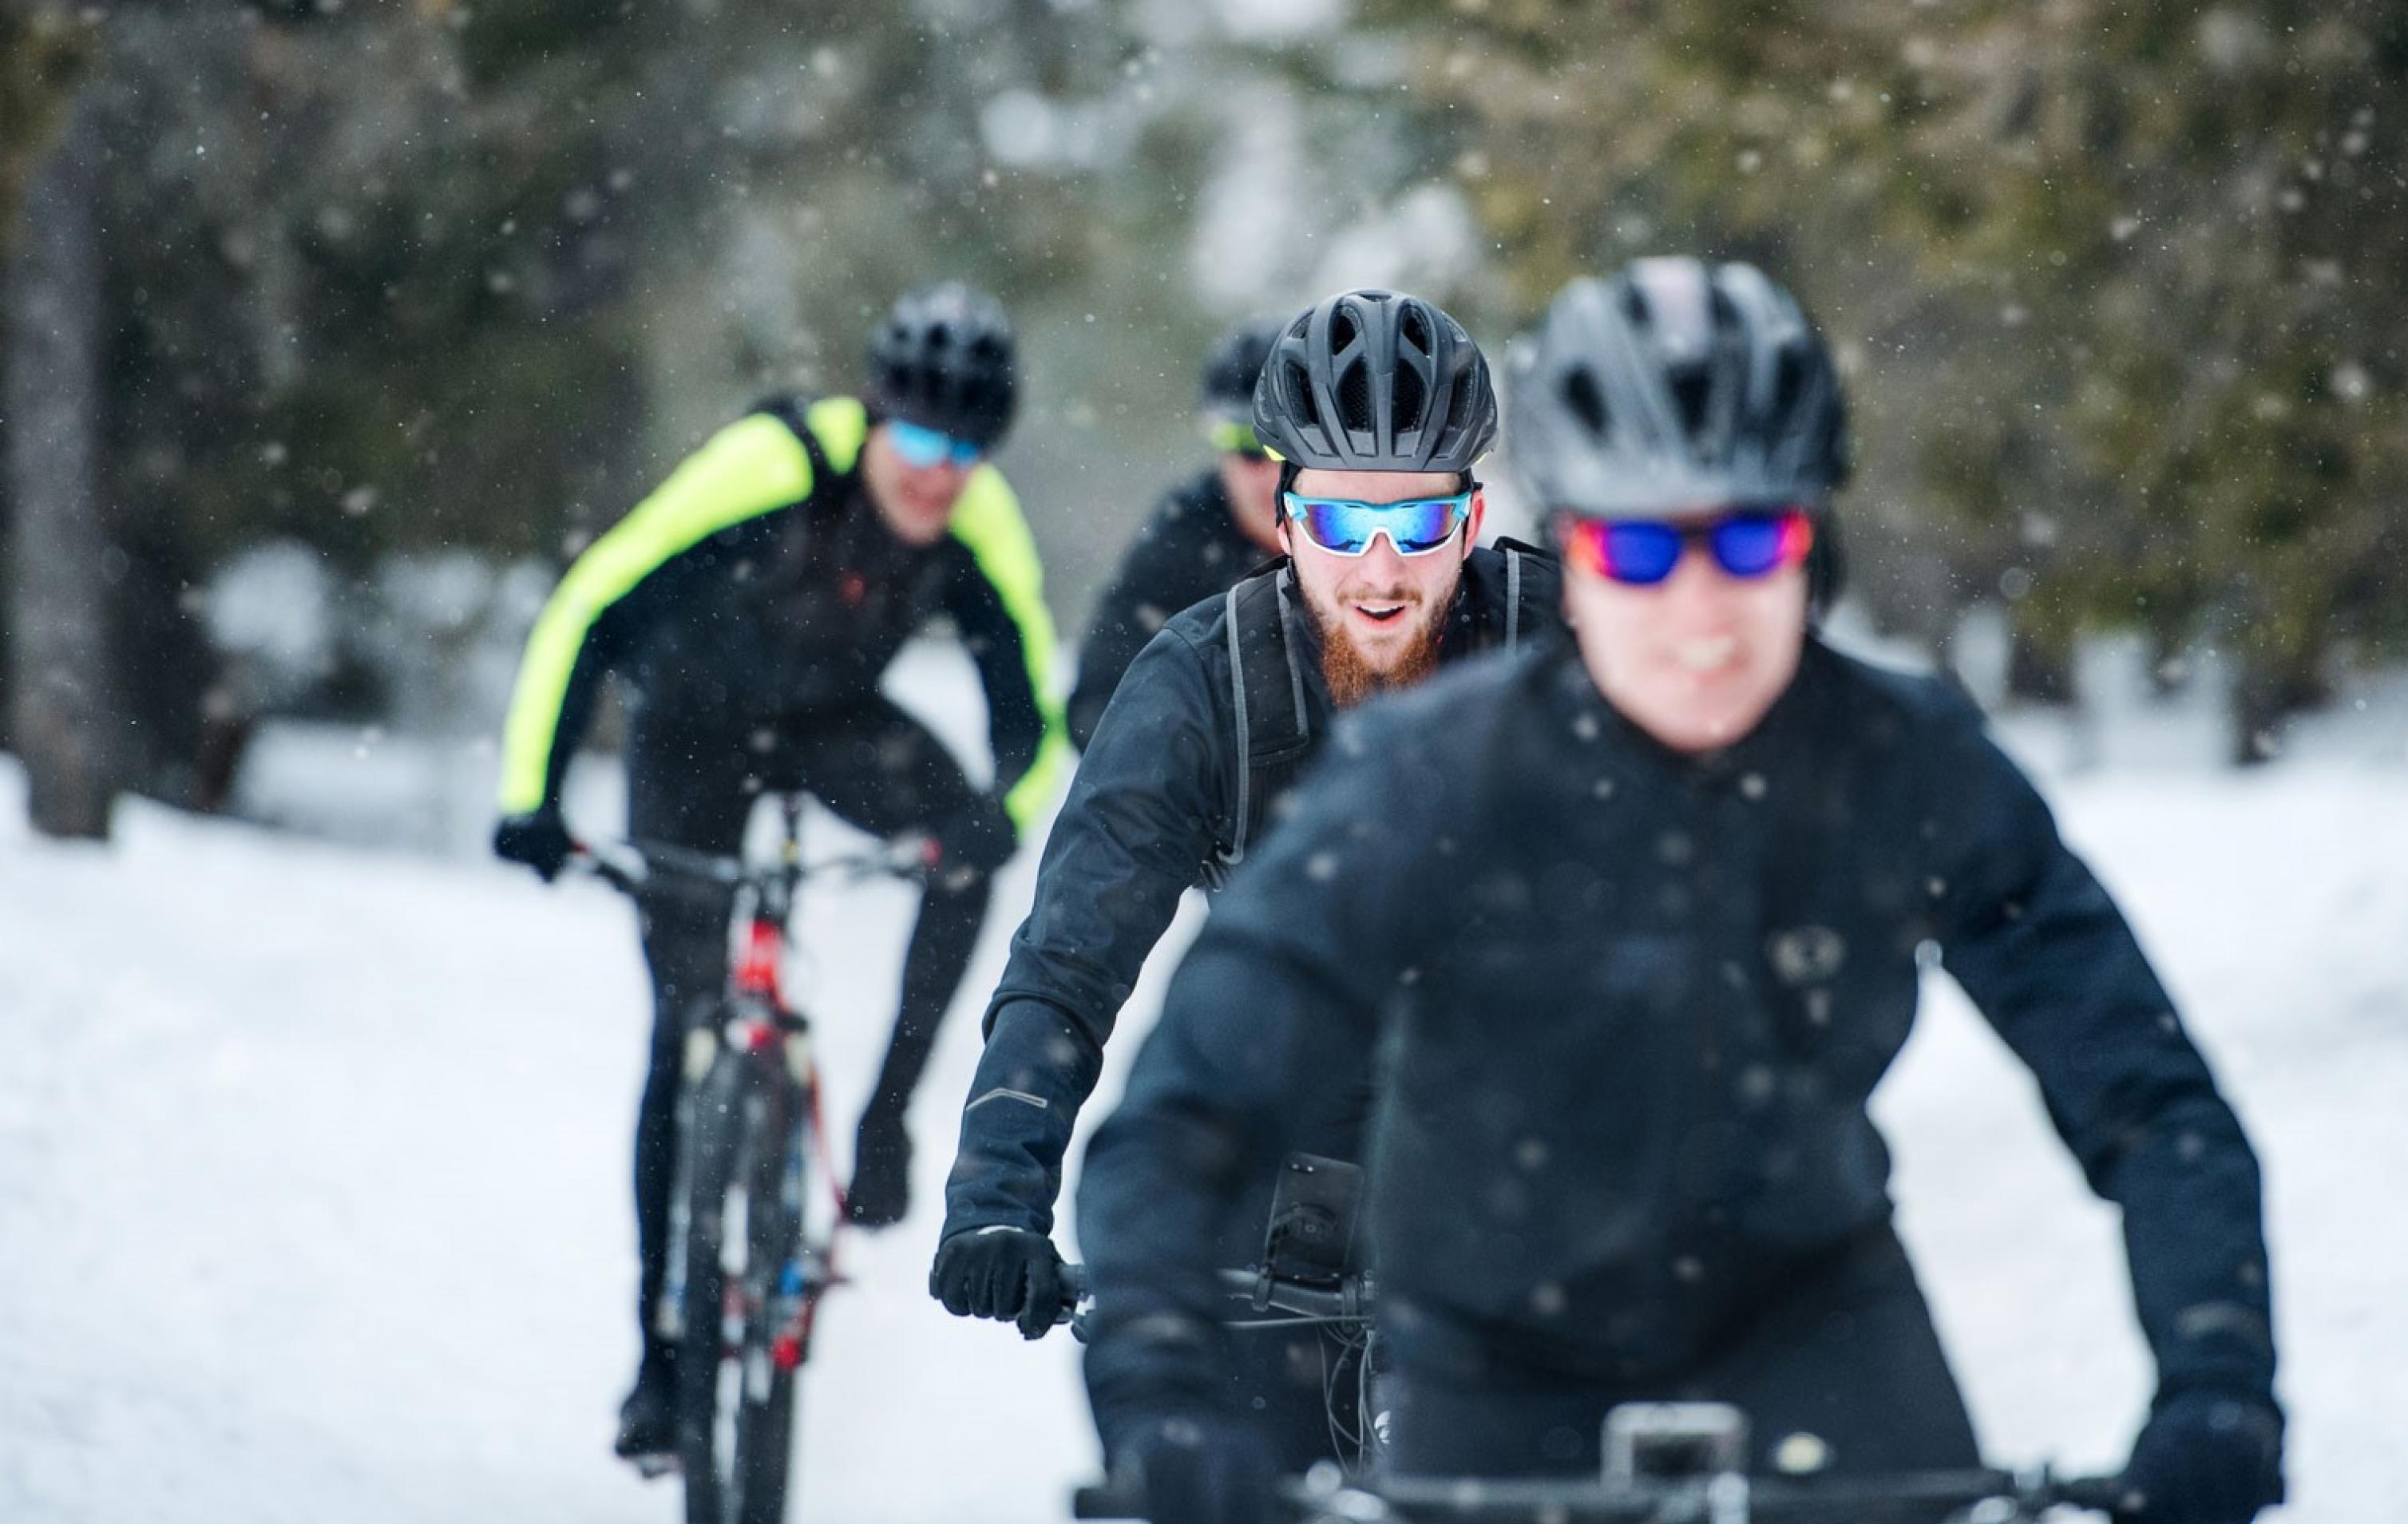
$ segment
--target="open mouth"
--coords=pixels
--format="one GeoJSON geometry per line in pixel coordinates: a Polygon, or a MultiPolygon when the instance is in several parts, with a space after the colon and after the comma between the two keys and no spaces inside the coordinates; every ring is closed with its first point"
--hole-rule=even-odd
{"type": "Polygon", "coordinates": [[[1403,603],[1374,603],[1357,602],[1352,605],[1356,613],[1376,625],[1389,625],[1401,619],[1407,611],[1408,605],[1403,603]]]}

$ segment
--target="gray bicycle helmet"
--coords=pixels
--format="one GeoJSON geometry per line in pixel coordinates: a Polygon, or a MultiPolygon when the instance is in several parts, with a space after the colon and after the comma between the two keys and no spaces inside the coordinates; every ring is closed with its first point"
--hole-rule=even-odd
{"type": "Polygon", "coordinates": [[[1383,472],[1468,472],[1495,440],[1498,410],[1486,361],[1462,326],[1438,307],[1416,296],[1366,288],[1331,296],[1289,322],[1272,347],[1253,398],[1256,435],[1293,467],[1383,472]]]}
{"type": "Polygon", "coordinates": [[[1641,517],[1733,504],[1794,504],[1822,510],[1849,471],[1843,395],[1828,352],[1793,297],[1754,266],[1737,262],[1713,266],[1692,257],[1661,257],[1637,260],[1610,280],[1584,278],[1569,283],[1511,352],[1512,467],[1527,498],[1542,508],[1602,518],[1641,517]]]}
{"type": "Polygon", "coordinates": [[[1199,409],[1210,417],[1250,423],[1254,395],[1264,363],[1284,324],[1279,317],[1255,317],[1226,334],[1209,352],[1199,376],[1199,409]]]}
{"type": "Polygon", "coordinates": [[[959,281],[949,281],[914,290],[899,297],[874,335],[868,350],[866,398],[878,411],[991,449],[1008,432],[1016,404],[1015,339],[1009,317],[996,299],[959,281]]]}

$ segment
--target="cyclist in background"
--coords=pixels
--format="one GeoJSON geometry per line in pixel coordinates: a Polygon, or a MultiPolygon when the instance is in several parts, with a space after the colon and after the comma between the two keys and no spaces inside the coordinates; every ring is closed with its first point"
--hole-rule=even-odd
{"type": "Polygon", "coordinates": [[[1282,323],[1275,317],[1251,321],[1225,336],[1205,358],[1199,386],[1202,427],[1216,454],[1213,464],[1168,492],[1135,538],[1096,608],[1080,654],[1078,676],[1066,710],[1072,743],[1084,750],[1121,677],[1143,647],[1173,615],[1225,590],[1282,552],[1275,522],[1279,467],[1256,438],[1251,415],[1254,384],[1282,323]]]}
{"type": "MultiPolygon", "coordinates": [[[[1004,312],[991,297],[951,282],[903,295],[875,333],[861,397],[775,398],[719,432],[571,565],[537,621],[518,675],[504,738],[497,854],[552,879],[575,846],[561,812],[561,782],[608,671],[634,691],[626,759],[630,835],[717,854],[737,852],[752,805],[764,791],[809,790],[849,822],[881,836],[924,835],[932,868],[902,970],[900,1003],[882,1071],[858,1129],[848,1215],[873,1229],[899,1221],[910,1199],[906,1106],[987,913],[990,879],[1046,799],[1068,754],[1048,685],[1054,647],[1036,554],[1012,491],[986,458],[1005,436],[1015,408],[1015,340],[1004,312]],[[949,617],[974,660],[987,697],[995,783],[981,789],[920,722],[881,695],[880,678],[905,641],[939,614],[949,617]]],[[[621,1454],[652,1454],[672,1446],[673,1349],[656,1335],[654,1313],[664,1278],[681,1046],[687,1028],[715,1011],[727,981],[729,907],[682,890],[641,898],[640,932],[654,987],[654,1028],[635,1139],[643,1359],[617,1436],[621,1454]]]]}

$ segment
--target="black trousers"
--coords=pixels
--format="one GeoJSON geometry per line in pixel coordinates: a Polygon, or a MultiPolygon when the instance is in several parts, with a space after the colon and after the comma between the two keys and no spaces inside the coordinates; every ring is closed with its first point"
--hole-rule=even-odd
{"type": "MultiPolygon", "coordinates": [[[[627,744],[630,834],[724,855],[738,851],[752,808],[762,793],[808,791],[851,825],[882,837],[928,830],[976,807],[979,797],[944,746],[918,721],[882,697],[769,727],[677,719],[648,710],[638,712],[627,744]]],[[[642,944],[653,983],[654,1022],[637,1125],[634,1180],[641,1265],[638,1315],[648,1359],[655,1354],[654,1313],[665,1276],[680,1071],[684,1034],[695,1021],[711,1019],[727,987],[731,902],[682,893],[647,897],[639,902],[642,944]]],[[[956,870],[929,882],[905,957],[898,1012],[870,1108],[900,1118],[973,952],[987,910],[990,884],[984,873],[956,870]]]]}
{"type": "Polygon", "coordinates": [[[1602,1424],[1609,1409],[1626,1402],[1713,1401],[1735,1404],[1749,1416],[1753,1469],[1772,1473],[1777,1453],[1812,1449],[1794,1436],[1812,1436],[1835,1474],[1967,1468],[1981,1463],[1970,1420],[1902,1245],[1885,1226],[1856,1240],[1794,1282],[1728,1335],[1692,1371],[1656,1384],[1627,1385],[1485,1361],[1414,1367],[1401,1349],[1379,1390],[1393,1423],[1389,1465],[1398,1475],[1594,1476],[1600,1467],[1602,1424]]]}

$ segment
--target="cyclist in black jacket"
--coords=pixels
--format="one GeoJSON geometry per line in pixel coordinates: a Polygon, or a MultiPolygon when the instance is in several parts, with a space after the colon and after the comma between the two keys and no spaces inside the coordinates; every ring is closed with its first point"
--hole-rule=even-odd
{"type": "MultiPolygon", "coordinates": [[[[715,435],[569,568],[533,628],[506,725],[497,853],[553,878],[573,848],[560,811],[561,783],[607,672],[618,671],[637,696],[626,750],[630,834],[717,854],[738,851],[752,805],[763,790],[808,789],[850,821],[882,835],[924,834],[936,859],[906,958],[896,1022],[873,1097],[860,1122],[848,1211],[871,1228],[899,1220],[909,1201],[906,1105],[983,925],[992,874],[1048,798],[1069,754],[1051,695],[1052,638],[1035,551],[1010,487],[984,457],[1003,438],[1014,405],[1013,337],[1000,307],[985,295],[948,283],[904,295],[873,338],[867,396],[773,401],[715,435]],[[880,677],[908,638],[944,614],[971,651],[988,698],[995,783],[979,790],[931,732],[879,693],[880,677]]],[[[653,1327],[666,1265],[680,1055],[686,1027],[711,1011],[726,986],[729,906],[685,892],[642,897],[640,931],[654,986],[655,1023],[635,1145],[643,1361],[618,1435],[622,1454],[651,1454],[670,1445],[671,1346],[653,1327]]]]}
{"type": "MultiPolygon", "coordinates": [[[[1451,317],[1415,297],[1359,291],[1326,300],[1285,327],[1255,392],[1254,426],[1283,459],[1283,534],[1293,559],[1172,620],[1131,666],[1098,726],[1047,842],[1034,900],[987,1014],[987,1045],[968,1101],[931,1290],[955,1314],[1018,1321],[1029,1338],[1050,1328],[1061,1298],[1058,1255],[1049,1237],[1064,1154],[1119,1011],[1184,890],[1240,863],[1262,835],[1286,788],[1319,747],[1335,712],[1375,691],[1553,626],[1556,582],[1551,560],[1515,549],[1472,548],[1484,508],[1471,469],[1495,436],[1495,404],[1484,360],[1451,317]]],[[[1306,1460],[1328,1448],[1316,1339],[1298,1383],[1286,1380],[1280,1341],[1256,1341],[1275,1371],[1254,1383],[1306,1460]]],[[[1241,1263],[1260,1245],[1262,1214],[1233,1210],[1227,1252],[1241,1263]]]]}
{"type": "Polygon", "coordinates": [[[1223,1399],[1228,1357],[1209,1282],[1221,1215],[1382,1047],[1369,1209],[1389,1352],[1393,1469],[1404,1474],[1591,1473],[1603,1413],[1622,1400],[1713,1398],[1752,1411],[1762,1468],[1875,1471],[1972,1464],[1971,1429],[1890,1218],[1886,1151],[1865,1103],[1909,1033],[1922,965],[1938,958],[2034,1074],[2050,1116],[2097,1191],[2122,1206],[2135,1305],[2158,1369],[2157,1395],[2126,1467],[2123,1517],[2153,1524],[2243,1524],[2283,1495],[2259,1172],[2249,1143],[2119,913],[1956,690],[1840,656],[1813,633],[1813,547],[1845,465],[1841,395],[1824,348],[1788,296],[1750,267],[1667,259],[1566,288],[1514,366],[1514,447],[1531,498],[1555,510],[1577,645],[1458,671],[1358,716],[1197,940],[1082,1174],[1079,1224],[1100,1314],[1087,1374],[1108,1446],[1145,1477],[1155,1524],[1229,1524],[1264,1516],[1271,1442],[1223,1399]]]}
{"type": "Polygon", "coordinates": [[[1080,653],[1078,675],[1065,712],[1071,740],[1083,751],[1121,677],[1146,643],[1177,613],[1221,593],[1282,551],[1275,527],[1279,467],[1257,440],[1252,423],[1252,397],[1264,360],[1282,325],[1276,318],[1252,321],[1228,334],[1209,353],[1200,375],[1200,407],[1205,431],[1217,455],[1213,463],[1165,495],[1133,541],[1096,609],[1080,653]]]}

